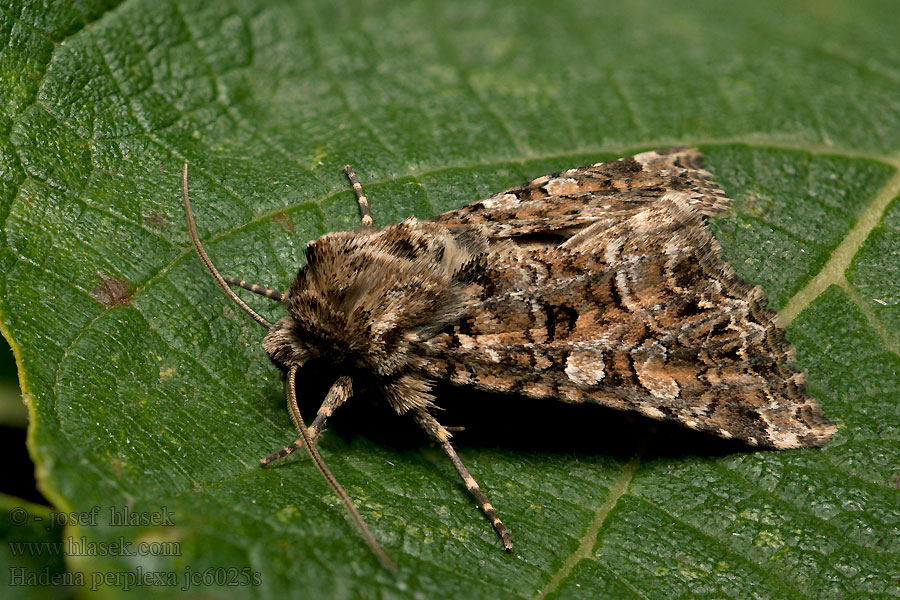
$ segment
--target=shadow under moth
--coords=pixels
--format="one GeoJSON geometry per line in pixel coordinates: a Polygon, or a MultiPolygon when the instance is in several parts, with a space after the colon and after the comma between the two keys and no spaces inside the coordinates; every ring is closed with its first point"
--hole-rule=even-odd
{"type": "Polygon", "coordinates": [[[371,219],[368,202],[351,167],[345,167],[363,216],[359,229],[329,233],[307,244],[306,263],[285,293],[219,275],[198,238],[187,194],[187,164],[183,174],[183,197],[189,230],[196,250],[221,289],[267,331],[262,347],[284,375],[288,408],[300,436],[294,443],[260,460],[264,466],[304,446],[384,565],[394,568],[315,448],[327,418],[352,396],[355,383],[363,374],[398,414],[410,417],[443,449],[509,552],[512,548],[509,532],[450,442],[451,434],[434,416],[438,401],[431,389],[438,383],[572,403],[592,403],[679,423],[691,429],[761,447],[784,449],[824,445],[836,430],[805,390],[804,376],[792,366],[793,351],[759,287],[741,281],[726,261],[704,218],[725,210],[731,201],[701,166],[702,155],[695,148],[654,151],[548,175],[425,221],[412,218],[377,229],[371,219]],[[330,388],[310,426],[306,426],[296,402],[297,371],[313,358],[327,360],[343,373],[330,388]],[[234,293],[232,284],[282,303],[289,315],[271,324],[234,293]]]}

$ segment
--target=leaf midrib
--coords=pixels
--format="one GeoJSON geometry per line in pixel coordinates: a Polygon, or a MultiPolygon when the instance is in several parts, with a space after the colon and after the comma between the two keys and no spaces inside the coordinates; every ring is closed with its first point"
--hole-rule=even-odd
{"type": "Polygon", "coordinates": [[[597,536],[607,517],[622,496],[627,493],[632,479],[640,464],[641,453],[639,450],[622,468],[618,476],[611,486],[604,502],[595,509],[592,521],[588,526],[580,540],[577,548],[563,563],[553,575],[546,585],[539,590],[532,598],[532,600],[541,600],[551,593],[557,590],[561,582],[565,580],[577,563],[584,559],[590,559],[597,536]]]}

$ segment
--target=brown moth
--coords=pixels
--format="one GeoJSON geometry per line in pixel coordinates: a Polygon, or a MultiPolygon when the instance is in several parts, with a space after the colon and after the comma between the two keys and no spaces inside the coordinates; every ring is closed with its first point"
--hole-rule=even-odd
{"type": "Polygon", "coordinates": [[[441,382],[492,392],[600,405],[679,423],[699,431],[768,448],[783,449],[824,445],[835,431],[813,398],[805,393],[804,376],[791,365],[793,351],[760,289],[740,280],[725,260],[704,219],[726,209],[731,201],[701,166],[701,154],[693,148],[646,153],[548,175],[423,222],[413,218],[378,229],[374,228],[367,200],[350,166],[345,168],[358,199],[363,221],[358,230],[329,233],[307,245],[307,263],[284,293],[218,275],[197,237],[187,195],[187,164],[184,171],[184,203],[193,244],[220,287],[268,332],[262,344],[272,362],[285,373],[288,408],[301,436],[293,444],[260,460],[265,465],[304,446],[340,497],[381,561],[392,566],[316,450],[315,443],[328,417],[353,394],[353,373],[367,372],[396,413],[410,416],[445,452],[508,550],[513,550],[509,533],[450,443],[451,435],[432,414],[438,400],[430,390],[441,382]],[[325,358],[347,372],[334,383],[307,429],[297,407],[295,384],[297,370],[312,358],[325,358]],[[281,302],[289,315],[271,325],[230,290],[229,283],[281,302]]]}

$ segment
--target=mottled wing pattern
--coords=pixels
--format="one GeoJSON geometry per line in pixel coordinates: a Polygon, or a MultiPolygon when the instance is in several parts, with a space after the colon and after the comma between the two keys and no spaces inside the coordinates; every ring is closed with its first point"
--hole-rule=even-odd
{"type": "Polygon", "coordinates": [[[728,207],[728,198],[699,166],[700,155],[694,150],[639,155],[543,178],[435,219],[453,228],[471,227],[485,231],[492,240],[485,270],[474,282],[479,294],[459,322],[417,345],[418,369],[430,378],[492,391],[577,402],[592,402],[680,423],[694,429],[763,446],[787,448],[824,444],[835,431],[813,399],[805,393],[803,375],[791,367],[792,350],[760,290],[740,280],[721,256],[721,250],[702,217],[728,207]],[[526,240],[549,232],[561,236],[557,244],[532,244],[526,240]]]}
{"type": "Polygon", "coordinates": [[[696,149],[666,151],[653,151],[544,176],[453,211],[442,214],[430,220],[450,226],[481,225],[492,239],[509,238],[517,239],[530,236],[546,239],[551,236],[566,238],[597,222],[608,226],[640,212],[657,201],[666,191],[679,192],[685,195],[690,205],[703,214],[710,215],[727,208],[729,200],[714,182],[710,173],[701,168],[702,157],[696,149]]]}

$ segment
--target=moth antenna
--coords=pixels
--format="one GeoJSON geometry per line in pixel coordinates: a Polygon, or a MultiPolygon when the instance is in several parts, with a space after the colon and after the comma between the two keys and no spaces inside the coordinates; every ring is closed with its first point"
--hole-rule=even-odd
{"type": "Polygon", "coordinates": [[[280,302],[283,298],[283,294],[281,292],[255,284],[233,277],[223,277],[223,280],[230,285],[235,285],[252,292],[280,302]]]}
{"type": "Polygon", "coordinates": [[[273,325],[255,311],[235,294],[230,288],[224,278],[220,275],[202,246],[197,232],[194,218],[188,196],[188,164],[185,163],[183,169],[182,185],[183,199],[189,233],[195,248],[202,261],[221,289],[253,319],[268,329],[272,329],[273,325]]]}
{"type": "Polygon", "coordinates": [[[340,498],[347,510],[373,551],[385,567],[396,572],[396,567],[379,545],[349,497],[327,466],[313,443],[300,413],[295,392],[295,379],[299,365],[293,364],[289,370],[287,380],[287,403],[290,414],[295,426],[299,432],[305,446],[313,461],[322,475],[340,498]]]}
{"type": "Polygon", "coordinates": [[[374,222],[371,216],[370,209],[367,197],[363,193],[362,187],[358,180],[352,167],[348,164],[343,168],[350,181],[357,197],[357,201],[359,205],[361,214],[361,226],[366,229],[370,229],[374,227],[374,222]]]}

